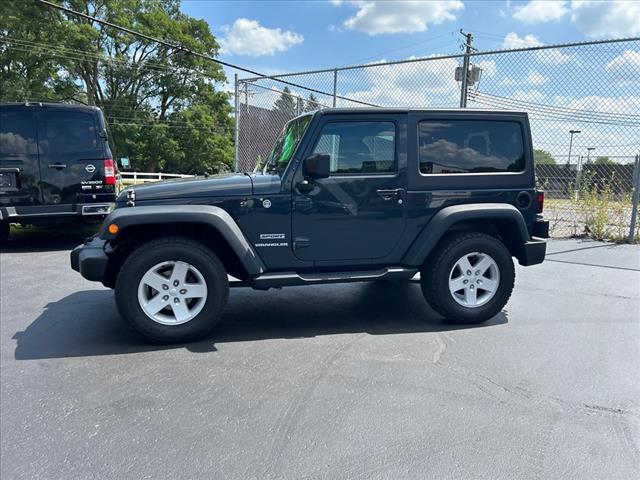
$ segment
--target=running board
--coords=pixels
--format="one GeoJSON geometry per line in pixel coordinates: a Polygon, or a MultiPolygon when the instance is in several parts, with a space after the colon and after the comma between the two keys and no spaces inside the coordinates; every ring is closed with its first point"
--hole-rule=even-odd
{"type": "MultiPolygon", "coordinates": [[[[388,267],[379,270],[369,271],[332,272],[318,273],[304,273],[300,274],[293,272],[289,272],[269,273],[258,276],[249,285],[256,289],[263,289],[302,285],[355,282],[362,281],[387,280],[410,280],[419,270],[414,268],[394,267],[388,267]]],[[[243,282],[243,286],[248,285],[243,282]]]]}

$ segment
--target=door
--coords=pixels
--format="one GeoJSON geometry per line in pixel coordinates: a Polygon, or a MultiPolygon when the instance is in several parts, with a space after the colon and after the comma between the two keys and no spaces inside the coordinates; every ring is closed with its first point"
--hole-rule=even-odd
{"type": "Polygon", "coordinates": [[[31,108],[23,106],[6,106],[0,108],[0,206],[14,206],[19,207],[40,205],[42,199],[39,188],[40,170],[38,157],[35,114],[31,108]]]}
{"type": "MultiPolygon", "coordinates": [[[[404,176],[399,174],[398,163],[398,132],[401,120],[390,118],[383,118],[374,121],[367,117],[349,116],[349,120],[339,121],[325,120],[321,126],[315,142],[308,154],[326,154],[330,156],[330,174],[328,178],[312,180],[312,190],[299,191],[294,185],[294,210],[292,216],[292,227],[295,255],[302,260],[337,262],[368,259],[382,262],[387,258],[402,236],[405,224],[404,185],[404,176]]],[[[298,181],[303,179],[299,173],[298,181]]]]}
{"type": "Polygon", "coordinates": [[[96,122],[96,116],[89,112],[66,110],[44,110],[39,113],[38,124],[38,132],[43,202],[48,205],[68,205],[71,210],[79,193],[104,193],[104,165],[105,153],[103,143],[98,135],[99,126],[96,122]]]}

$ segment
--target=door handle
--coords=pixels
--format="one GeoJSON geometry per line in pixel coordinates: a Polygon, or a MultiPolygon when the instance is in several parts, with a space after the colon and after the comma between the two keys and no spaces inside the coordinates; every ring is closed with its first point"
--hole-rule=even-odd
{"type": "Polygon", "coordinates": [[[62,169],[67,168],[67,165],[65,164],[55,163],[57,164],[50,164],[49,163],[48,168],[53,169],[58,169],[58,170],[62,169]]]}
{"type": "Polygon", "coordinates": [[[378,190],[376,190],[376,193],[384,200],[390,200],[400,195],[403,191],[403,189],[390,189],[388,190],[382,189],[378,190]]]}

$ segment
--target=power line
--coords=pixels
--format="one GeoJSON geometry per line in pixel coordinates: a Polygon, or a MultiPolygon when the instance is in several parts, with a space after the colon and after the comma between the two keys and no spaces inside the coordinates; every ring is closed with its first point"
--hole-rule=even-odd
{"type": "MultiPolygon", "coordinates": [[[[212,56],[195,51],[178,44],[174,44],[116,24],[85,14],[51,2],[47,0],[37,0],[42,4],[95,22],[105,26],[119,30],[174,49],[189,54],[217,63],[217,64],[255,75],[264,79],[273,79],[285,84],[316,93],[325,95],[334,96],[333,93],[328,93],[284,80],[279,79],[278,76],[271,76],[224,61],[218,59],[212,56]]],[[[377,105],[365,103],[367,102],[355,101],[358,103],[370,106],[377,106],[377,105]]],[[[336,95],[336,98],[350,100],[348,98],[336,95]]]]}

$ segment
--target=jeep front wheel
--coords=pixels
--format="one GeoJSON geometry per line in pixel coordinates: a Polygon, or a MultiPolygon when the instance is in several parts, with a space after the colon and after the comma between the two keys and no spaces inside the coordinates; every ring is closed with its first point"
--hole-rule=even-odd
{"type": "Polygon", "coordinates": [[[202,244],[186,238],[174,237],[151,241],[136,249],[125,261],[117,277],[115,292],[117,305],[121,314],[135,330],[151,341],[159,343],[174,343],[191,341],[210,333],[222,315],[228,296],[228,284],[227,275],[223,265],[216,255],[202,244]]]}
{"type": "Polygon", "coordinates": [[[440,244],[425,264],[421,272],[421,284],[424,297],[433,309],[453,323],[466,324],[481,323],[491,318],[501,311],[510,297],[514,285],[515,271],[510,252],[500,240],[482,233],[473,232],[450,235],[440,244]]]}

